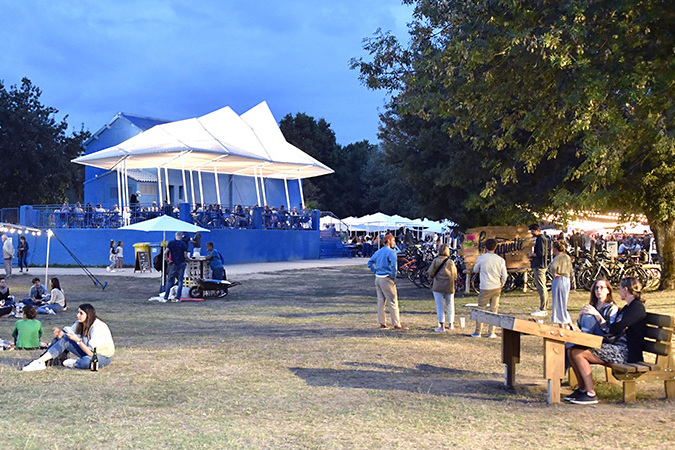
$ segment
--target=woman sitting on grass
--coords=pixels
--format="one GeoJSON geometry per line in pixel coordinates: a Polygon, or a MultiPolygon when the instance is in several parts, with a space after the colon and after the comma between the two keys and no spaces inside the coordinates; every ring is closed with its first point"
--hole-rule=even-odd
{"type": "Polygon", "coordinates": [[[16,320],[12,334],[14,340],[16,349],[34,350],[40,348],[40,339],[43,333],[42,325],[40,321],[35,319],[36,315],[36,311],[34,307],[30,306],[25,306],[23,309],[23,319],[16,320]]]}
{"type": "Polygon", "coordinates": [[[612,293],[612,287],[608,280],[601,278],[595,281],[591,289],[591,295],[590,304],[583,306],[578,317],[577,324],[581,331],[586,333],[598,335],[603,335],[607,333],[611,324],[615,321],[618,311],[618,306],[614,303],[612,293]]]}
{"type": "Polygon", "coordinates": [[[59,279],[55,277],[50,280],[52,290],[50,294],[50,299],[37,308],[37,313],[55,315],[55,314],[66,310],[66,301],[64,293],[60,286],[59,279]]]}
{"type": "Polygon", "coordinates": [[[99,368],[108,366],[111,362],[115,349],[111,333],[107,325],[101,319],[97,318],[95,308],[90,304],[83,304],[78,307],[77,322],[73,324],[72,328],[66,327],[62,330],[54,327],[54,335],[58,340],[48,348],[44,354],[24,367],[22,371],[34,371],[43,370],[47,367],[45,363],[51,359],[59,357],[63,352],[70,352],[78,358],[67,359],[62,363],[66,367],[70,368],[89,369],[94,348],[97,352],[99,368]]]}
{"type": "Polygon", "coordinates": [[[575,404],[594,404],[598,403],[594,388],[591,364],[624,363],[635,363],[644,361],[642,353],[646,326],[646,310],[644,304],[645,300],[641,296],[642,287],[639,281],[632,277],[621,279],[619,294],[626,304],[617,315],[616,321],[609,326],[609,332],[607,336],[621,336],[612,343],[603,342],[601,348],[593,349],[577,346],[570,348],[568,354],[571,366],[577,377],[579,384],[578,389],[564,399],[575,404]]]}

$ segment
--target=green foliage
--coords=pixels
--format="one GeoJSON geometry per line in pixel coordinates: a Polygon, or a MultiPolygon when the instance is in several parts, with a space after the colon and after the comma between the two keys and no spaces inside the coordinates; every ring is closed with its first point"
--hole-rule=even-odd
{"type": "Polygon", "coordinates": [[[0,80],[0,161],[2,161],[2,176],[0,176],[0,207],[14,207],[25,204],[60,203],[58,202],[81,200],[83,193],[84,168],[69,162],[81,153],[81,144],[90,134],[83,130],[70,136],[66,135],[67,126],[66,117],[59,123],[53,118],[58,112],[55,108],[43,106],[39,100],[41,91],[24,77],[20,86],[11,86],[8,91],[0,80]]]}
{"type": "Polygon", "coordinates": [[[293,116],[289,114],[280,121],[280,129],[289,142],[333,169],[334,174],[303,180],[305,202],[325,211],[331,211],[340,218],[353,215],[359,216],[378,211],[394,213],[415,215],[418,209],[411,189],[403,184],[392,167],[385,162],[382,153],[377,147],[364,140],[343,147],[338,144],[329,124],[323,119],[316,120],[302,112],[293,116]]]}
{"type": "Polygon", "coordinates": [[[434,172],[418,190],[431,191],[449,187],[461,200],[435,203],[440,215],[466,217],[471,225],[513,220],[523,213],[563,213],[571,208],[617,209],[626,213],[645,212],[654,228],[675,220],[675,188],[672,170],[675,165],[674,106],[675,78],[675,14],[666,2],[655,0],[592,1],[586,0],[532,2],[523,0],[459,1],[406,0],[416,6],[410,29],[410,45],[405,49],[390,35],[379,32],[364,45],[372,60],[352,59],[351,67],[360,69],[361,79],[373,89],[386,89],[393,95],[383,118],[382,138],[389,143],[383,149],[393,160],[409,161],[401,167],[406,178],[424,177],[433,161],[450,172],[446,177],[434,172]],[[425,123],[410,124],[417,118],[425,123]]]}

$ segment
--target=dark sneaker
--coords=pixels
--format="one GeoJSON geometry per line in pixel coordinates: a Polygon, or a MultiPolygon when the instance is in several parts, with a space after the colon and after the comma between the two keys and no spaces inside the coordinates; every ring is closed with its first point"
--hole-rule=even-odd
{"type": "Polygon", "coordinates": [[[574,392],[567,396],[562,399],[565,401],[570,401],[580,396],[580,395],[585,392],[580,390],[581,389],[576,389],[574,392]]]}
{"type": "Polygon", "coordinates": [[[570,402],[574,404],[587,405],[598,404],[597,395],[591,396],[588,393],[584,392],[577,396],[577,397],[570,400],[570,402]]]}

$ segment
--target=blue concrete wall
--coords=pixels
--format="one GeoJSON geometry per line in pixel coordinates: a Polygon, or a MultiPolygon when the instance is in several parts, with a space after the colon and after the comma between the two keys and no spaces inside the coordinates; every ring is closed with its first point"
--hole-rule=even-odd
{"type": "MultiPolygon", "coordinates": [[[[217,249],[221,251],[227,264],[312,259],[317,259],[320,255],[320,239],[318,230],[237,230],[225,229],[202,233],[202,248],[205,253],[205,242],[212,241],[217,249]]],[[[159,243],[164,235],[160,232],[145,232],[111,229],[55,229],[55,234],[85,266],[101,266],[109,264],[109,240],[123,240],[125,266],[134,263],[134,243],[145,242],[159,243]]],[[[36,265],[44,265],[46,260],[47,237],[45,232],[40,236],[26,236],[29,247],[28,263],[36,265]]],[[[75,265],[76,262],[56,238],[52,237],[50,249],[50,264],[75,265]]],[[[167,241],[173,239],[174,233],[166,232],[167,241]]],[[[16,248],[18,241],[18,235],[11,235],[16,248]]],[[[16,266],[16,257],[13,262],[16,266]]]]}

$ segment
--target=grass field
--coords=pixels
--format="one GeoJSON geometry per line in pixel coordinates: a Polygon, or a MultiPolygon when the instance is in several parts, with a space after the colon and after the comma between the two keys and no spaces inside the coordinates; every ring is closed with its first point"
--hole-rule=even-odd
{"type": "MultiPolygon", "coordinates": [[[[601,402],[598,406],[546,405],[546,386],[542,374],[542,339],[524,336],[514,391],[503,387],[503,366],[500,362],[500,341],[467,337],[473,330],[465,304],[477,301],[475,296],[456,298],[458,316],[467,317],[467,328],[443,334],[432,332],[437,323],[431,291],[418,289],[405,279],[398,281],[403,323],[410,327],[409,331],[380,330],[377,324],[373,278],[365,266],[289,271],[242,276],[226,300],[210,300],[199,303],[151,303],[146,300],[155,293],[159,281],[129,277],[110,278],[110,285],[103,293],[82,276],[60,276],[70,309],[58,316],[40,316],[48,336],[52,327],[73,324],[78,303],[91,302],[111,329],[118,349],[111,366],[96,373],[56,368],[26,374],[17,370],[38,352],[12,351],[0,353],[1,448],[372,448],[385,447],[411,449],[446,447],[481,449],[522,448],[673,448],[675,437],[675,401],[665,401],[662,383],[639,383],[637,403],[621,404],[621,387],[601,382],[596,386],[601,402]]],[[[504,295],[499,312],[523,318],[539,304],[535,293],[504,295]]],[[[675,313],[673,294],[653,293],[647,297],[648,311],[675,313]]],[[[574,316],[589,297],[586,292],[572,293],[569,312],[574,316]]],[[[13,294],[28,292],[29,277],[14,277],[10,284],[13,294]]],[[[0,319],[0,338],[8,339],[15,319],[0,319]]]]}

